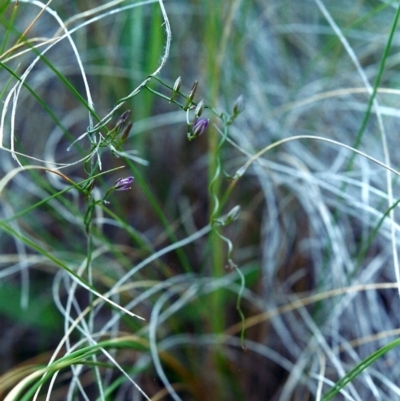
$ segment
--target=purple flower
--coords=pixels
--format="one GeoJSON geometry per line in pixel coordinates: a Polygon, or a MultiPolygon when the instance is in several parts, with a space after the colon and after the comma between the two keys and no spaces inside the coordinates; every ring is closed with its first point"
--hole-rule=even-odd
{"type": "Polygon", "coordinates": [[[193,123],[189,137],[189,139],[192,139],[202,134],[206,129],[209,123],[209,120],[204,118],[196,118],[193,123]]]}
{"type": "Polygon", "coordinates": [[[131,176],[129,177],[123,178],[119,178],[116,182],[114,186],[114,189],[118,191],[123,191],[131,189],[131,187],[129,186],[133,181],[134,178],[131,176]]]}

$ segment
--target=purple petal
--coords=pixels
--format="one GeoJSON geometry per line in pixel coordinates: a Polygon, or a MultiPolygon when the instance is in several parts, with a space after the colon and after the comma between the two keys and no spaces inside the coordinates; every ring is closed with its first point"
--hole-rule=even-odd
{"type": "Polygon", "coordinates": [[[134,178],[131,176],[129,177],[123,178],[119,178],[116,182],[114,186],[115,190],[119,191],[123,191],[131,189],[130,185],[133,181],[134,178]]]}

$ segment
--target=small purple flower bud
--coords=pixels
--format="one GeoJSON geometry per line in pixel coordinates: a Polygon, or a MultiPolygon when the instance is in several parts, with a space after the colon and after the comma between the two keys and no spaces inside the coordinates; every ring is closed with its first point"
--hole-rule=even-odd
{"type": "Polygon", "coordinates": [[[117,122],[115,128],[118,130],[124,129],[123,128],[131,113],[131,111],[130,110],[126,110],[120,117],[117,122]]]}
{"type": "Polygon", "coordinates": [[[206,130],[209,123],[209,120],[204,118],[196,118],[193,123],[189,136],[189,139],[192,139],[201,135],[206,130]]]}
{"type": "Polygon", "coordinates": [[[123,178],[119,178],[116,182],[114,186],[114,189],[118,191],[123,191],[131,189],[131,187],[129,186],[133,181],[134,178],[131,176],[129,177],[123,178]]]}
{"type": "Polygon", "coordinates": [[[188,100],[189,98],[191,103],[192,102],[194,98],[197,88],[198,84],[198,81],[195,81],[190,92],[188,96],[188,100]]]}
{"type": "Polygon", "coordinates": [[[187,110],[190,106],[193,101],[197,89],[198,83],[198,81],[195,81],[189,94],[187,98],[185,106],[182,108],[185,110],[187,110]]]}
{"type": "Polygon", "coordinates": [[[130,110],[126,110],[120,117],[118,122],[123,123],[125,123],[129,117],[131,113],[131,111],[130,110]]]}

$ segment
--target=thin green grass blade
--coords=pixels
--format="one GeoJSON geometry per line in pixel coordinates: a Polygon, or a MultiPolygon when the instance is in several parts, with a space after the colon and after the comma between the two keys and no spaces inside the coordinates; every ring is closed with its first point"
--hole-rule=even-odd
{"type": "Polygon", "coordinates": [[[349,372],[341,379],[327,392],[323,395],[322,401],[328,401],[332,399],[336,395],[348,384],[354,380],[358,376],[367,368],[371,365],[376,361],[384,356],[388,352],[396,347],[400,346],[400,339],[398,339],[393,341],[387,345],[378,350],[365,359],[349,372]]]}

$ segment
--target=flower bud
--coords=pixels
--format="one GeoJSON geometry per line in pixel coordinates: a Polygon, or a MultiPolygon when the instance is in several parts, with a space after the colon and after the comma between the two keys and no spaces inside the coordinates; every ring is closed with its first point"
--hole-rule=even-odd
{"type": "Polygon", "coordinates": [[[239,216],[240,212],[240,206],[238,205],[236,206],[230,210],[226,216],[226,219],[225,224],[229,224],[233,221],[237,220],[239,216]]]}
{"type": "Polygon", "coordinates": [[[197,89],[198,83],[198,81],[195,81],[190,92],[188,96],[188,98],[190,101],[191,103],[193,100],[197,89]]]}
{"type": "Polygon", "coordinates": [[[236,116],[241,113],[244,109],[245,107],[245,103],[244,98],[241,94],[235,101],[233,107],[233,114],[236,116]]]}
{"type": "Polygon", "coordinates": [[[204,118],[196,118],[193,123],[190,131],[188,134],[188,139],[191,140],[201,135],[206,129],[209,123],[209,120],[204,118]]]}
{"type": "Polygon", "coordinates": [[[184,110],[187,110],[192,102],[193,102],[194,97],[197,89],[198,83],[198,81],[195,81],[189,94],[187,98],[186,105],[185,103],[184,110]]]}
{"type": "Polygon", "coordinates": [[[123,129],[124,126],[131,113],[131,111],[130,110],[126,110],[120,117],[117,122],[115,127],[117,131],[118,132],[123,129]]]}
{"type": "Polygon", "coordinates": [[[173,86],[173,90],[169,101],[172,102],[176,95],[179,91],[181,84],[181,77],[179,76],[176,80],[173,86]]]}
{"type": "Polygon", "coordinates": [[[238,219],[240,212],[240,206],[238,205],[234,207],[227,213],[227,214],[215,219],[213,223],[220,226],[224,226],[229,224],[238,219]]]}
{"type": "Polygon", "coordinates": [[[196,118],[200,117],[204,109],[204,104],[203,100],[201,100],[196,107],[195,111],[194,113],[196,118]]]}
{"type": "Polygon", "coordinates": [[[173,89],[174,92],[178,92],[180,88],[181,84],[181,77],[179,76],[176,80],[174,84],[173,89]]]}
{"type": "Polygon", "coordinates": [[[114,189],[118,191],[123,191],[131,189],[131,187],[129,186],[133,181],[134,178],[131,176],[129,177],[123,178],[119,178],[116,182],[114,186],[114,189]]]}

